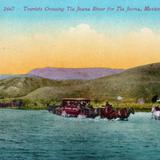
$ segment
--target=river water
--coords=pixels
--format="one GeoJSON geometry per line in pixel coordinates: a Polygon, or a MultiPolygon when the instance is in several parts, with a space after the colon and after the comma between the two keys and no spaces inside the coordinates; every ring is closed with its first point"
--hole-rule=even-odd
{"type": "Polygon", "coordinates": [[[129,121],[115,121],[101,120],[85,119],[65,118],[54,115],[45,111],[32,111],[18,110],[0,109],[0,160],[152,160],[160,160],[160,121],[153,120],[150,113],[137,113],[129,118],[129,121]]]}

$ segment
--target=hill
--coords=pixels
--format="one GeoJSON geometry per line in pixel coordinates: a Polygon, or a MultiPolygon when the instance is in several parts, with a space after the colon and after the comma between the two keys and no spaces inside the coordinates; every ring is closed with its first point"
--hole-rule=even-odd
{"type": "MultiPolygon", "coordinates": [[[[12,78],[0,80],[0,96],[5,98],[8,97],[12,98],[17,97],[27,96],[28,94],[35,95],[35,94],[31,92],[40,92],[38,95],[44,94],[43,90],[45,91],[47,89],[42,89],[44,88],[43,87],[48,89],[50,90],[54,89],[54,95],[58,95],[56,94],[60,92],[61,89],[64,93],[65,92],[65,88],[67,88],[67,92],[70,93],[72,88],[77,88],[73,86],[78,86],[80,83],[81,85],[85,82],[77,80],[75,82],[74,80],[66,81],[57,81],[43,78],[37,77],[14,77],[16,78],[12,78]]],[[[49,95],[47,92],[43,98],[47,98],[49,95]]],[[[32,98],[31,96],[30,98],[32,98]]]]}
{"type": "Polygon", "coordinates": [[[127,99],[130,98],[138,99],[139,98],[144,98],[149,101],[155,94],[160,95],[160,63],[154,63],[156,64],[151,64],[143,66],[141,66],[129,69],[122,73],[115,75],[98,79],[90,82],[90,87],[92,91],[92,95],[90,96],[105,99],[106,97],[110,97],[115,98],[118,96],[126,97],[127,99]],[[100,93],[98,94],[95,93],[100,93]]]}
{"type": "Polygon", "coordinates": [[[160,95],[160,63],[155,64],[151,64],[137,67],[129,69],[121,73],[101,78],[93,80],[65,80],[61,81],[53,80],[37,77],[22,77],[0,80],[0,93],[1,97],[23,97],[29,99],[58,99],[64,97],[87,97],[93,99],[100,100],[104,100],[109,99],[116,100],[117,96],[123,97],[126,101],[130,99],[134,101],[140,98],[145,98],[149,102],[154,95],[160,95]]]}
{"type": "Polygon", "coordinates": [[[70,80],[74,79],[85,80],[89,80],[94,79],[111,75],[123,72],[125,70],[119,69],[101,68],[41,68],[39,69],[34,69],[34,70],[27,74],[32,75],[44,78],[56,80],[70,80]]]}

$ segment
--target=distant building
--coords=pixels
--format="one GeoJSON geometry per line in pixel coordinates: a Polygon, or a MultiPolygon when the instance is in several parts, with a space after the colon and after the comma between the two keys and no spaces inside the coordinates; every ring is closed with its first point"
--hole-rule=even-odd
{"type": "Polygon", "coordinates": [[[139,98],[141,99],[138,99],[137,103],[142,104],[146,103],[145,102],[144,98],[139,98]]]}
{"type": "Polygon", "coordinates": [[[123,97],[119,96],[117,96],[117,100],[119,100],[119,101],[123,100],[123,97]]]}

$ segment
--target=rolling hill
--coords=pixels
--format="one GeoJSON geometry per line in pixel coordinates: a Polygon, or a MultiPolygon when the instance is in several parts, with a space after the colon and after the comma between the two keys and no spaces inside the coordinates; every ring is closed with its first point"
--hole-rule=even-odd
{"type": "Polygon", "coordinates": [[[90,88],[92,91],[92,97],[103,98],[101,99],[108,97],[115,97],[120,96],[128,98],[136,98],[136,99],[140,98],[144,98],[149,101],[155,94],[160,95],[160,63],[155,63],[157,64],[151,64],[130,69],[129,69],[122,73],[115,75],[98,79],[90,82],[90,88]],[[95,94],[98,92],[100,94],[95,94]]]}
{"type": "MultiPolygon", "coordinates": [[[[54,87],[58,88],[57,91],[59,92],[60,89],[64,90],[65,87],[68,87],[80,84],[85,83],[82,81],[73,81],[75,80],[69,81],[57,81],[43,78],[37,77],[14,77],[16,78],[12,78],[0,80],[0,96],[3,97],[20,97],[25,96],[37,90],[38,89],[45,87],[49,87],[53,88],[54,87]]],[[[49,94],[46,94],[46,98],[48,95],[49,94]]]]}
{"type": "Polygon", "coordinates": [[[0,97],[21,97],[31,99],[57,99],[65,97],[88,97],[92,99],[96,99],[103,100],[109,99],[116,100],[116,97],[119,96],[124,97],[124,99],[133,99],[135,100],[139,98],[143,98],[149,101],[155,94],[160,95],[160,63],[151,64],[137,67],[129,69],[121,73],[100,78],[93,80],[60,80],[62,81],[53,80],[37,77],[19,77],[2,80],[0,80],[0,97]]]}

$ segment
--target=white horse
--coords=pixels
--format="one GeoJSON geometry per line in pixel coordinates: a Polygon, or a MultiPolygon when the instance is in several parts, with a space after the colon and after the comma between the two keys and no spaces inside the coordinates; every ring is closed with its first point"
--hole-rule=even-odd
{"type": "Polygon", "coordinates": [[[160,120],[160,110],[156,110],[155,107],[152,107],[152,112],[151,110],[152,114],[152,118],[157,119],[155,120],[160,120]]]}

